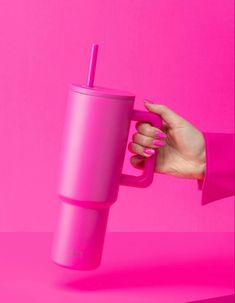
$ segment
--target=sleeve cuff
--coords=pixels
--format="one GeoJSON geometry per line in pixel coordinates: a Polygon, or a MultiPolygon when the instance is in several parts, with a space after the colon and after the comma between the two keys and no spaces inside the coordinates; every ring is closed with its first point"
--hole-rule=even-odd
{"type": "Polygon", "coordinates": [[[206,157],[206,165],[205,174],[203,180],[198,180],[198,189],[202,191],[202,196],[201,201],[202,205],[204,205],[214,201],[234,195],[234,134],[226,134],[218,133],[220,134],[210,133],[203,133],[205,141],[206,157]]]}

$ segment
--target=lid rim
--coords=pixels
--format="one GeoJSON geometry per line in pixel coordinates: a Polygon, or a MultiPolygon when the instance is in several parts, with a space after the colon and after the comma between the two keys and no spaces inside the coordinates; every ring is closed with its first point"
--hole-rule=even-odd
{"type": "Polygon", "coordinates": [[[116,90],[118,89],[113,89],[97,86],[92,87],[88,87],[84,85],[70,84],[70,89],[75,92],[87,95],[99,96],[108,98],[123,99],[134,100],[136,96],[131,93],[126,91],[116,90]]]}

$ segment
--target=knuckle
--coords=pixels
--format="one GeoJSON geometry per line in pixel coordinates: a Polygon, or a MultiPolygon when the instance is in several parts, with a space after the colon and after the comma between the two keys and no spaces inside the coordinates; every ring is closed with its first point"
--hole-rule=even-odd
{"type": "Polygon", "coordinates": [[[169,109],[166,105],[162,104],[160,105],[159,106],[160,110],[162,113],[166,113],[169,112],[169,109]]]}
{"type": "Polygon", "coordinates": [[[142,127],[141,132],[143,133],[141,134],[148,135],[151,133],[151,129],[152,127],[149,123],[145,123],[142,127]]]}
{"type": "Polygon", "coordinates": [[[141,132],[142,132],[147,128],[145,127],[149,124],[145,123],[141,122],[143,123],[139,123],[137,127],[137,130],[141,132]]]}
{"type": "Polygon", "coordinates": [[[161,104],[157,106],[162,110],[165,110],[167,107],[165,105],[161,104]]]}
{"type": "Polygon", "coordinates": [[[149,136],[150,138],[152,136],[155,131],[154,127],[150,125],[149,124],[147,128],[146,126],[146,131],[145,135],[149,136]]]}
{"type": "Polygon", "coordinates": [[[143,133],[145,136],[150,137],[153,135],[153,128],[149,123],[148,126],[147,124],[143,133]]]}
{"type": "Polygon", "coordinates": [[[148,146],[149,144],[149,138],[144,136],[142,139],[142,142],[144,146],[148,146]]]}

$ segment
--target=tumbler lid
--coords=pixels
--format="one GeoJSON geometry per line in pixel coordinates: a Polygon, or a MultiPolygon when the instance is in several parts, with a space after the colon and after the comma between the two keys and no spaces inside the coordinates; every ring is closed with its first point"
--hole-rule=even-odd
{"type": "Polygon", "coordinates": [[[134,100],[136,96],[129,92],[108,88],[97,86],[89,87],[85,85],[81,85],[73,84],[71,86],[72,91],[88,95],[92,95],[96,96],[112,98],[121,99],[123,99],[134,100]]]}

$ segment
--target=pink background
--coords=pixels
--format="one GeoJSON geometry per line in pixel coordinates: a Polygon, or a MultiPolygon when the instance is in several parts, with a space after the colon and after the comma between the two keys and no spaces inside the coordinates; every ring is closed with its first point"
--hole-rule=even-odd
{"type": "MultiPolygon", "coordinates": [[[[128,90],[136,94],[136,109],[143,109],[142,98],[148,98],[160,103],[164,103],[192,122],[203,131],[220,132],[233,132],[233,49],[233,0],[166,0],[162,1],[126,0],[114,0],[110,1],[90,0],[83,1],[71,0],[40,0],[30,1],[2,0],[0,8],[0,201],[0,231],[53,231],[57,213],[58,199],[55,192],[58,159],[68,88],[70,82],[84,83],[86,79],[90,48],[92,42],[100,43],[100,49],[97,67],[96,84],[128,90]]],[[[153,185],[146,189],[120,188],[119,199],[111,210],[108,231],[233,231],[233,198],[228,198],[202,207],[196,181],[175,179],[170,177],[156,175],[153,185]]],[[[129,152],[124,166],[126,172],[137,173],[128,163],[129,152]]]]}

